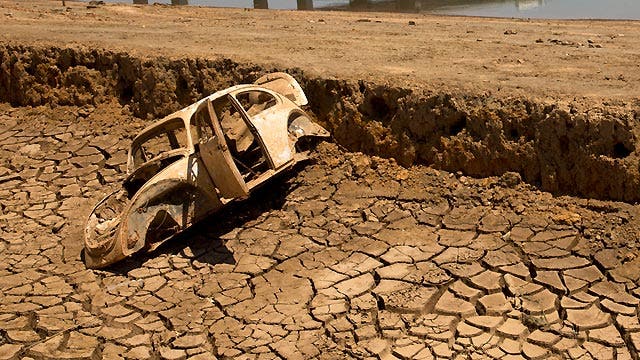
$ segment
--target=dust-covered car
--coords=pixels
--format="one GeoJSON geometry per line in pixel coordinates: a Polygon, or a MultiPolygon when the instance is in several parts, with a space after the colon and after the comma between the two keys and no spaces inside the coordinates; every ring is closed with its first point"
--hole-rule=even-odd
{"type": "Polygon", "coordinates": [[[309,150],[301,148],[304,137],[328,137],[328,132],[313,121],[300,107],[307,104],[307,98],[295,79],[286,73],[272,73],[262,77],[253,84],[239,85],[215,93],[149,126],[134,138],[128,153],[127,176],[121,189],[105,197],[92,210],[85,229],[85,264],[90,268],[105,267],[143,249],[155,249],[159,244],[207,216],[219,210],[229,202],[247,197],[252,190],[277,174],[289,169],[297,162],[306,158],[309,150]]]}

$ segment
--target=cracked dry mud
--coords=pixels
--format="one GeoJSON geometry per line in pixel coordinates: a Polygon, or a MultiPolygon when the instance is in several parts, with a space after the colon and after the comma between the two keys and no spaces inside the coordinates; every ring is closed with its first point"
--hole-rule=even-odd
{"type": "Polygon", "coordinates": [[[118,359],[245,358],[249,359],[344,358],[419,359],[446,358],[523,358],[635,359],[640,349],[640,324],[637,311],[640,300],[636,205],[554,196],[522,183],[517,175],[476,179],[424,167],[400,168],[393,161],[344,152],[331,144],[321,144],[310,163],[255,194],[253,198],[211,218],[154,253],[136,257],[106,271],[86,270],[80,258],[82,223],[92,204],[122,180],[129,137],[145,124],[129,115],[125,108],[107,104],[96,107],[14,108],[0,105],[0,194],[2,201],[0,224],[0,359],[118,359]]]}

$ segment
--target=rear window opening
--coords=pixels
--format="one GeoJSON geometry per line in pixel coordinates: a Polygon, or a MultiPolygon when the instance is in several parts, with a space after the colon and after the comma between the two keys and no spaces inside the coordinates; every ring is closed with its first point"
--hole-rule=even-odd
{"type": "Polygon", "coordinates": [[[159,172],[184,156],[188,147],[188,134],[182,119],[176,118],[162,124],[144,133],[135,140],[131,150],[131,156],[133,167],[128,178],[125,181],[124,186],[130,198],[138,191],[140,187],[159,172]]]}

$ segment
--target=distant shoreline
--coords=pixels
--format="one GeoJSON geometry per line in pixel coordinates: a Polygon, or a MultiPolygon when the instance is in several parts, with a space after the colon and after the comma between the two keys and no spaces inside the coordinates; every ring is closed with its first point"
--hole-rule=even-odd
{"type": "MultiPolygon", "coordinates": [[[[430,1],[427,5],[424,0],[406,0],[403,6],[398,0],[374,0],[370,3],[361,5],[355,4],[350,6],[350,0],[313,0],[314,10],[335,11],[402,13],[412,13],[424,15],[457,16],[465,16],[499,18],[571,20],[640,20],[640,3],[630,6],[622,0],[602,2],[598,0],[580,0],[449,0],[430,1]]],[[[254,0],[180,0],[188,1],[189,5],[207,7],[254,8],[254,0]]],[[[296,10],[296,2],[291,0],[261,0],[268,3],[269,9],[278,10],[296,10]]],[[[149,4],[171,4],[171,0],[148,0],[149,4]]],[[[109,3],[132,3],[134,0],[103,0],[109,3]]]]}

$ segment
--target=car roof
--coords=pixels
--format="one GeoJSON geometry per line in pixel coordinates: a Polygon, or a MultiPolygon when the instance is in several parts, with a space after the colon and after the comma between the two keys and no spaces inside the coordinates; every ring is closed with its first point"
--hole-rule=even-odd
{"type": "Polygon", "coordinates": [[[260,86],[252,84],[240,84],[242,85],[237,85],[218,91],[201,99],[194,103],[186,107],[168,115],[161,119],[153,122],[138,133],[134,139],[134,141],[144,134],[153,129],[166,124],[180,117],[185,122],[185,126],[187,126],[189,120],[193,114],[200,106],[204,102],[209,99],[213,100],[234,92],[245,89],[258,89],[272,93],[270,90],[260,86]]]}

